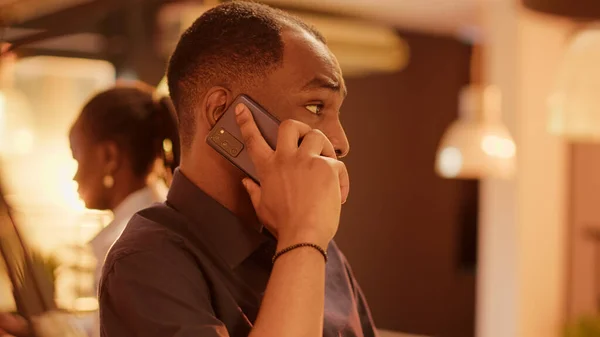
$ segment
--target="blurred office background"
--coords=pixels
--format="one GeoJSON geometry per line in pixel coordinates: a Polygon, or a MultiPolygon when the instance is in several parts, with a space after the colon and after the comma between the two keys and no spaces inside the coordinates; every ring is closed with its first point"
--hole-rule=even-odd
{"type": "MultiPolygon", "coordinates": [[[[600,24],[600,5],[597,1],[539,0],[268,0],[263,2],[298,14],[323,32],[342,66],[349,92],[341,114],[352,148],[346,161],[352,180],[352,193],[343,211],[341,225],[336,240],[347,256],[369,302],[376,323],[384,336],[420,335],[450,337],[538,337],[563,336],[566,326],[579,326],[580,318],[589,317],[593,326],[600,304],[600,249],[596,249],[600,236],[600,147],[596,144],[600,136],[600,24]]],[[[57,299],[62,308],[76,312],[94,310],[89,256],[79,248],[110,220],[110,215],[85,209],[76,192],[77,186],[71,180],[76,168],[68,146],[67,131],[83,103],[92,95],[122,79],[138,79],[157,86],[166,94],[163,77],[167,60],[181,32],[203,12],[220,1],[130,0],[0,0],[0,39],[19,44],[16,61],[0,63],[0,144],[2,180],[28,240],[44,254],[61,261],[57,273],[57,299]]],[[[11,310],[13,304],[7,279],[0,273],[0,310],[11,310]]]]}

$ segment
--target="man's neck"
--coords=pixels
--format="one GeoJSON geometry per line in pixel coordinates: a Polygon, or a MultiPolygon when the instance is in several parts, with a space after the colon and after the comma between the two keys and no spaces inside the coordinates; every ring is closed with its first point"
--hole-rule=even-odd
{"type": "Polygon", "coordinates": [[[258,222],[255,211],[248,195],[242,183],[243,175],[234,167],[221,158],[213,160],[215,158],[204,158],[204,160],[192,160],[183,161],[179,168],[182,173],[205,193],[228,209],[245,223],[251,226],[257,226],[258,222]]]}

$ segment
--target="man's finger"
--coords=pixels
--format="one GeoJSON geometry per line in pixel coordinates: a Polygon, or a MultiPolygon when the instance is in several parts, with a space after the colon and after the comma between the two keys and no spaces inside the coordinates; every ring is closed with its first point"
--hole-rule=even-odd
{"type": "Polygon", "coordinates": [[[313,129],[306,134],[302,140],[300,147],[300,150],[310,155],[320,155],[334,159],[338,158],[337,157],[334,147],[327,137],[323,133],[323,132],[317,129],[313,129]]]}
{"type": "Polygon", "coordinates": [[[267,143],[258,128],[250,111],[244,104],[240,103],[235,107],[236,120],[240,128],[245,145],[251,158],[255,165],[264,161],[274,152],[267,143]]]}
{"type": "Polygon", "coordinates": [[[288,119],[282,122],[279,128],[278,134],[277,147],[278,152],[292,153],[298,149],[300,139],[313,129],[306,124],[295,120],[288,119]]]}
{"type": "Polygon", "coordinates": [[[261,195],[261,190],[259,185],[255,183],[252,179],[248,178],[244,178],[242,182],[250,197],[254,208],[257,210],[259,205],[260,205],[261,195]]]}
{"type": "Polygon", "coordinates": [[[336,164],[335,164],[338,171],[339,185],[340,183],[341,201],[343,205],[347,200],[349,193],[350,186],[349,175],[346,167],[344,163],[338,160],[336,160],[336,164]]]}

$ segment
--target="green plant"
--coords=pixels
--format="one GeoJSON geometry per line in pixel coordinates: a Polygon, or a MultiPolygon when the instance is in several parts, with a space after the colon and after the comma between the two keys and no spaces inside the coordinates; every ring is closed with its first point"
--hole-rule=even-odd
{"type": "Polygon", "coordinates": [[[600,317],[583,317],[568,325],[565,331],[564,337],[600,337],[600,317]]]}
{"type": "Polygon", "coordinates": [[[23,264],[17,275],[17,283],[13,289],[14,297],[22,300],[17,302],[17,313],[23,316],[28,316],[27,313],[32,314],[38,314],[50,309],[56,308],[55,299],[55,289],[56,277],[55,272],[59,265],[57,260],[51,256],[45,256],[37,251],[31,251],[30,256],[30,268],[23,264]]]}

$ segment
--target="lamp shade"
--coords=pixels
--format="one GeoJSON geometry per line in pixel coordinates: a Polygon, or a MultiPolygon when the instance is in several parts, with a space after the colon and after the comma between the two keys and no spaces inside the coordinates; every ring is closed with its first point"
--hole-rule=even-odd
{"type": "Polygon", "coordinates": [[[596,142],[600,141],[600,25],[595,25],[576,33],[570,41],[559,69],[555,87],[549,98],[549,131],[554,134],[561,135],[575,141],[589,141],[596,142]]]}
{"type": "MultiPolygon", "coordinates": [[[[313,5],[302,5],[302,1],[293,1],[297,11],[288,9],[287,11],[299,17],[319,30],[327,41],[328,47],[335,56],[345,76],[363,76],[370,73],[393,72],[399,71],[407,65],[410,57],[410,48],[404,39],[400,37],[396,29],[382,23],[363,20],[353,16],[333,15],[326,12],[321,12],[313,5]]],[[[159,42],[160,49],[166,55],[171,55],[182,33],[202,14],[221,1],[203,1],[181,1],[163,6],[158,15],[158,26],[162,33],[159,42]]],[[[262,1],[274,5],[286,5],[276,1],[262,1]]],[[[338,1],[341,5],[345,1],[338,1]]]]}
{"type": "Polygon", "coordinates": [[[516,146],[508,130],[501,121],[500,114],[500,94],[496,87],[468,86],[460,91],[459,119],[453,122],[446,131],[441,140],[437,152],[435,168],[437,173],[444,178],[452,178],[475,179],[488,177],[495,178],[510,178],[514,172],[515,166],[516,146]]]}

